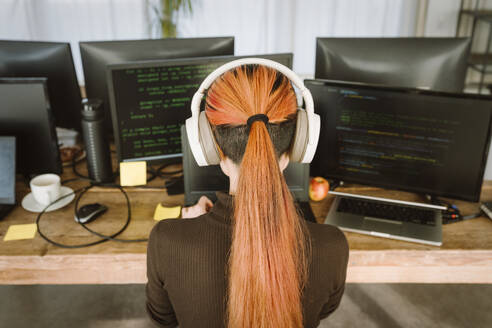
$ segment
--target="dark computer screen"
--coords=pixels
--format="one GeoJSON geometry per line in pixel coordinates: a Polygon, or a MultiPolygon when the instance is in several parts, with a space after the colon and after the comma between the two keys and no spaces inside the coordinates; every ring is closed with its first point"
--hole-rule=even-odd
{"type": "Polygon", "coordinates": [[[112,64],[127,63],[132,61],[155,60],[200,57],[234,55],[234,37],[216,37],[212,38],[176,38],[145,40],[109,41],[79,42],[83,66],[87,96],[90,98],[97,98],[103,100],[103,106],[105,113],[105,118],[106,126],[110,132],[113,129],[109,107],[109,102],[106,75],[106,66],[112,64]]]}
{"type": "Polygon", "coordinates": [[[320,79],[360,82],[412,88],[423,88],[442,91],[459,92],[463,90],[466,75],[468,55],[471,41],[467,38],[317,38],[315,78],[320,79]]]}
{"type": "Polygon", "coordinates": [[[48,92],[55,121],[56,126],[75,129],[81,131],[81,98],[80,89],[78,84],[69,43],[42,42],[22,41],[0,40],[0,77],[13,77],[17,78],[22,77],[28,78],[33,77],[44,77],[48,79],[48,92]]]}
{"type": "MultiPolygon", "coordinates": [[[[183,169],[185,196],[185,204],[190,205],[195,204],[203,194],[212,200],[216,198],[215,194],[218,190],[227,192],[229,189],[229,178],[223,174],[219,165],[201,167],[196,163],[188,143],[184,125],[181,129],[181,134],[183,146],[183,169]]],[[[297,201],[302,202],[308,201],[309,175],[309,164],[293,163],[291,162],[283,173],[287,184],[290,190],[297,201]]]]}
{"type": "Polygon", "coordinates": [[[312,93],[315,105],[315,111],[320,115],[321,123],[320,139],[317,151],[311,165],[311,173],[333,179],[399,189],[474,201],[478,201],[481,187],[489,143],[492,102],[492,98],[471,95],[389,88],[316,80],[306,80],[305,85],[312,93]]]}
{"type": "MultiPolygon", "coordinates": [[[[172,60],[141,62],[108,66],[108,81],[116,147],[119,161],[149,160],[159,160],[182,156],[181,146],[180,127],[191,114],[190,106],[192,97],[205,77],[217,68],[227,62],[244,57],[225,56],[178,60],[172,60]]],[[[292,68],[292,54],[274,54],[256,56],[277,61],[292,68]]]]}
{"type": "Polygon", "coordinates": [[[4,204],[15,204],[15,185],[16,181],[15,177],[16,173],[15,161],[16,151],[16,138],[13,136],[0,136],[0,207],[4,204]]]}
{"type": "Polygon", "coordinates": [[[0,135],[16,137],[17,149],[17,171],[22,174],[61,173],[62,169],[53,115],[50,106],[47,89],[47,80],[42,78],[23,79],[7,78],[0,78],[0,97],[1,101],[0,120],[0,135]]]}

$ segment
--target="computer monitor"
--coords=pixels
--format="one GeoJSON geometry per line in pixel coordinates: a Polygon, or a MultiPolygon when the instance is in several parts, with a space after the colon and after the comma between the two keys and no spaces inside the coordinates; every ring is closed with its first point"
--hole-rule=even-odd
{"type": "Polygon", "coordinates": [[[16,170],[15,165],[16,161],[16,140],[14,136],[0,136],[0,207],[3,205],[8,204],[10,205],[15,204],[15,178],[16,170]]]}
{"type": "MultiPolygon", "coordinates": [[[[182,156],[180,132],[180,127],[191,114],[190,107],[192,97],[205,77],[215,69],[227,62],[244,57],[225,56],[217,57],[140,62],[112,65],[108,67],[108,81],[115,141],[119,162],[130,161],[160,161],[182,156]]],[[[293,56],[290,52],[286,54],[258,55],[254,56],[270,59],[291,67],[293,56]]]]}
{"type": "MultiPolygon", "coordinates": [[[[229,178],[223,174],[219,165],[201,167],[196,163],[188,143],[187,135],[185,131],[185,126],[181,126],[181,135],[183,147],[183,169],[185,196],[185,205],[191,205],[196,203],[203,194],[213,201],[216,199],[215,193],[219,191],[229,192],[229,178]]],[[[296,201],[301,202],[306,202],[310,199],[308,198],[309,184],[309,164],[294,163],[292,161],[283,172],[287,184],[296,201]]]]}
{"type": "Polygon", "coordinates": [[[490,133],[492,98],[477,95],[439,92],[411,89],[386,87],[318,80],[306,80],[305,85],[312,92],[316,113],[320,114],[321,128],[319,144],[311,166],[311,175],[332,179],[403,190],[438,196],[443,196],[478,202],[480,194],[490,139],[490,133]]]}
{"type": "Polygon", "coordinates": [[[359,82],[411,88],[420,88],[453,92],[462,92],[466,76],[467,60],[470,48],[470,40],[466,38],[317,38],[316,53],[315,79],[324,79],[359,82]]]}
{"type": "Polygon", "coordinates": [[[48,92],[52,110],[55,120],[55,125],[57,126],[81,131],[81,96],[72,57],[70,43],[46,42],[20,41],[0,40],[0,77],[24,77],[28,78],[33,77],[44,77],[48,79],[48,92]]]}
{"type": "Polygon", "coordinates": [[[62,168],[53,114],[49,103],[47,78],[0,78],[0,97],[1,101],[0,120],[0,135],[16,137],[17,145],[17,172],[28,175],[46,173],[62,173],[62,168]]]}
{"type": "Polygon", "coordinates": [[[234,37],[215,37],[213,38],[176,38],[145,40],[81,42],[79,43],[84,72],[86,93],[88,98],[97,98],[103,100],[103,108],[105,115],[105,121],[106,127],[110,132],[113,129],[109,107],[108,91],[105,74],[107,65],[131,62],[132,61],[155,60],[183,58],[215,56],[234,55],[234,37]]]}

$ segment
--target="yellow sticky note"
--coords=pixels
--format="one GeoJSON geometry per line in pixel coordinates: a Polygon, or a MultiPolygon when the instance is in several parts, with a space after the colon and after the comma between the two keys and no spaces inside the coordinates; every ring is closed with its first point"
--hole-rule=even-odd
{"type": "Polygon", "coordinates": [[[18,225],[10,225],[5,236],[3,240],[5,241],[16,240],[29,239],[33,239],[35,236],[37,229],[37,228],[36,224],[22,224],[18,225]]]}
{"type": "Polygon", "coordinates": [[[174,218],[178,218],[180,215],[181,210],[181,206],[169,207],[165,207],[163,206],[159,203],[156,208],[154,214],[154,220],[159,221],[165,219],[174,218]]]}
{"type": "Polygon", "coordinates": [[[137,162],[120,162],[120,186],[132,186],[145,185],[147,182],[147,176],[146,161],[141,161],[137,162]]]}

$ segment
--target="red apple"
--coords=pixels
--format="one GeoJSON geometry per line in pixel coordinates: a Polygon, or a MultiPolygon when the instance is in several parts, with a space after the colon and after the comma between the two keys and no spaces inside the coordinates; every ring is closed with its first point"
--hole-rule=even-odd
{"type": "Polygon", "coordinates": [[[327,196],[329,189],[329,184],[327,180],[321,177],[313,177],[315,178],[311,178],[309,188],[309,195],[310,199],[314,201],[318,201],[322,200],[327,196]]]}

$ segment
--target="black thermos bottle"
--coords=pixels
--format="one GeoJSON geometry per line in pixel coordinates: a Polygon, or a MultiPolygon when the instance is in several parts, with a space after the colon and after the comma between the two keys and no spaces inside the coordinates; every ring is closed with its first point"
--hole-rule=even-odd
{"type": "Polygon", "coordinates": [[[114,178],[112,170],[112,166],[109,146],[105,130],[104,119],[104,113],[102,109],[102,101],[98,99],[84,99],[82,102],[83,107],[82,112],[82,129],[87,156],[88,173],[90,178],[98,182],[113,182],[114,178]]]}

